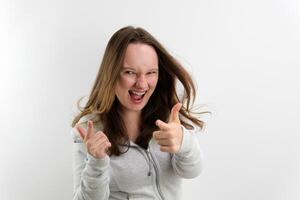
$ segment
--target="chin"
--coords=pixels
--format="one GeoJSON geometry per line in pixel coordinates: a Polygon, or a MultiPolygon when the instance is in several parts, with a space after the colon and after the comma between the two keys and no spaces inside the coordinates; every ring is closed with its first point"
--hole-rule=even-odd
{"type": "Polygon", "coordinates": [[[127,109],[135,111],[142,111],[142,110],[146,105],[147,104],[138,105],[134,105],[130,104],[127,108],[127,109]]]}

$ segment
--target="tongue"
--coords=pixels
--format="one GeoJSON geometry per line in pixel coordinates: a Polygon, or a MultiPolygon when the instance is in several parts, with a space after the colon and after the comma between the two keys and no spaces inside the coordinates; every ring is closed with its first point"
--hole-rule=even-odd
{"type": "Polygon", "coordinates": [[[136,100],[139,100],[143,97],[138,95],[132,94],[130,94],[132,98],[136,100]]]}

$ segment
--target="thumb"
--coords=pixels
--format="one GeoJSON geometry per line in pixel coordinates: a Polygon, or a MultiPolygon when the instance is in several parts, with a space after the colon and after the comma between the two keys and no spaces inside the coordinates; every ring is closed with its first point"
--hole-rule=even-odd
{"type": "Polygon", "coordinates": [[[171,111],[170,117],[169,119],[169,123],[171,122],[180,123],[179,116],[179,111],[182,105],[181,103],[178,103],[174,105],[171,111]]]}

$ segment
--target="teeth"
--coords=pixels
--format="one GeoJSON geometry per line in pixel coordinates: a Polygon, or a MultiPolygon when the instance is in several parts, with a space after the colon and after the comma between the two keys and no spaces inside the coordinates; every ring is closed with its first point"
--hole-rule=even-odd
{"type": "Polygon", "coordinates": [[[144,95],[146,92],[147,91],[141,92],[143,93],[136,92],[131,90],[132,93],[140,96],[144,95]]]}

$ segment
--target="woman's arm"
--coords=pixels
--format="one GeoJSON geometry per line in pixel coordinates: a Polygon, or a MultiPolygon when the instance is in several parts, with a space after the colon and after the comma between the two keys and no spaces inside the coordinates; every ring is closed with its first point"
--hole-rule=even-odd
{"type": "Polygon", "coordinates": [[[183,130],[183,137],[181,146],[179,151],[176,153],[171,154],[172,158],[171,162],[174,169],[176,173],[180,176],[184,178],[194,178],[196,177],[202,172],[203,168],[203,153],[200,147],[198,135],[200,134],[196,132],[191,130],[186,129],[185,127],[181,125],[181,126],[183,130]]]}
{"type": "Polygon", "coordinates": [[[109,174],[108,170],[110,158],[107,156],[102,159],[98,159],[94,157],[86,151],[86,148],[76,129],[72,127],[71,132],[73,139],[72,155],[73,157],[73,200],[108,200],[110,191],[109,188],[109,174]]]}

